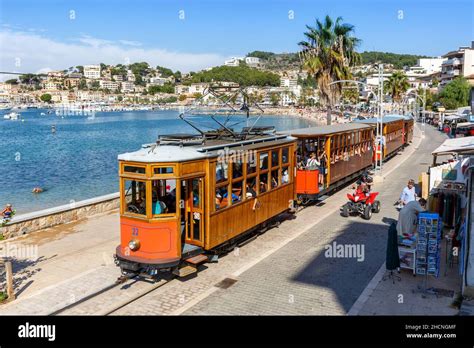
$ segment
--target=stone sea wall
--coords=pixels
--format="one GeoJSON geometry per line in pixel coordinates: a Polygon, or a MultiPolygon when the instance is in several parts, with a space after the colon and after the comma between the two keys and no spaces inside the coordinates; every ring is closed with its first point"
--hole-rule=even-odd
{"type": "Polygon", "coordinates": [[[113,210],[119,208],[120,201],[119,197],[119,193],[116,193],[77,202],[72,202],[69,204],[22,215],[15,215],[11,221],[5,226],[0,228],[0,234],[5,239],[14,237],[54,226],[67,223],[72,222],[101,213],[113,210]]]}

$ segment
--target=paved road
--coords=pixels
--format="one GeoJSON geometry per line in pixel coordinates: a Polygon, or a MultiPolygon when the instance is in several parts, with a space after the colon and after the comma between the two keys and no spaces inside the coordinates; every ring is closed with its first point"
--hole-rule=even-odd
{"type": "Polygon", "coordinates": [[[409,178],[417,179],[420,172],[426,171],[431,159],[431,151],[445,140],[445,136],[430,127],[426,127],[426,137],[416,152],[405,162],[376,187],[380,194],[382,209],[379,214],[374,214],[369,222],[358,217],[342,218],[337,210],[321,222],[239,276],[236,283],[226,289],[218,290],[188,310],[183,314],[231,314],[254,315],[277,314],[285,315],[292,314],[314,314],[321,315],[346,314],[378,270],[385,260],[386,236],[389,223],[399,216],[393,205],[409,178]],[[325,246],[334,244],[357,245],[364,247],[365,260],[359,261],[355,258],[330,258],[325,256],[325,246]]]}

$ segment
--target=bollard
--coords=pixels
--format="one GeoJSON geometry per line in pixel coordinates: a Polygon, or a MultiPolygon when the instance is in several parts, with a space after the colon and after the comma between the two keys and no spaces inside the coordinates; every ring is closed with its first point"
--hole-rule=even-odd
{"type": "Polygon", "coordinates": [[[7,287],[7,291],[8,301],[11,301],[15,299],[15,296],[13,286],[13,278],[12,265],[10,261],[5,261],[6,277],[7,287]]]}

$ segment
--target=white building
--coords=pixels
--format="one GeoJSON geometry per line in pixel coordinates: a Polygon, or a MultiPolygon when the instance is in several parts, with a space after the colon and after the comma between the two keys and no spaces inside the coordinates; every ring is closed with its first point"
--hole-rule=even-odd
{"type": "Polygon", "coordinates": [[[100,88],[105,89],[112,91],[118,90],[119,86],[119,83],[115,81],[107,80],[99,80],[100,88]]]}
{"type": "Polygon", "coordinates": [[[285,77],[280,77],[280,87],[291,88],[293,88],[297,86],[297,77],[295,76],[288,77],[284,76],[285,77]]]}
{"type": "Polygon", "coordinates": [[[442,88],[447,84],[457,77],[462,76],[470,79],[470,76],[474,74],[474,41],[473,41],[470,48],[468,47],[460,47],[457,51],[453,51],[446,54],[442,57],[446,58],[442,65],[441,75],[440,88],[442,88]]]}
{"type": "Polygon", "coordinates": [[[127,93],[134,92],[135,88],[135,84],[132,82],[128,81],[124,81],[121,83],[121,87],[122,93],[127,93]]]}
{"type": "Polygon", "coordinates": [[[94,79],[100,79],[101,75],[101,69],[100,65],[85,65],[84,68],[84,76],[85,78],[94,79]]]}
{"type": "Polygon", "coordinates": [[[437,58],[421,58],[417,60],[417,65],[413,67],[410,67],[410,71],[416,73],[428,75],[441,72],[441,68],[443,63],[448,59],[446,58],[439,57],[437,58]]]}
{"type": "Polygon", "coordinates": [[[245,58],[245,62],[248,66],[255,67],[256,67],[260,65],[260,58],[256,57],[247,57],[245,58]]]}
{"type": "Polygon", "coordinates": [[[168,78],[158,77],[151,77],[149,80],[149,85],[152,86],[162,86],[166,83],[170,81],[169,80],[168,78]]]}
{"type": "Polygon", "coordinates": [[[224,64],[226,66],[231,66],[235,67],[239,66],[241,60],[245,60],[244,59],[243,57],[233,57],[230,59],[225,61],[224,64]]]}

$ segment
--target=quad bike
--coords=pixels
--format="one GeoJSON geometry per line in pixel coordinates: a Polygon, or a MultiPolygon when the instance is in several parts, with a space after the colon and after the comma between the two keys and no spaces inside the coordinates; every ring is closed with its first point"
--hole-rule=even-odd
{"type": "Polygon", "coordinates": [[[362,215],[363,219],[369,220],[371,217],[373,212],[377,214],[380,210],[380,201],[376,200],[376,198],[379,193],[370,191],[370,184],[372,183],[372,179],[369,175],[364,174],[358,182],[358,186],[353,194],[347,194],[349,201],[341,207],[341,214],[343,217],[347,217],[350,215],[362,215]]]}

